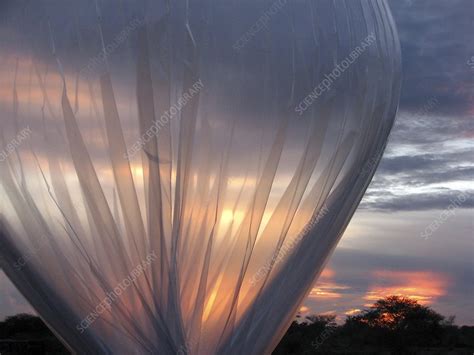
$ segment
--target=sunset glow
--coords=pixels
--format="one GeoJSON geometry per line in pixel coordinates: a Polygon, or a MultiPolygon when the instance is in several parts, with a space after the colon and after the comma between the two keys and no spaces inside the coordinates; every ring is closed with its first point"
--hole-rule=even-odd
{"type": "Polygon", "coordinates": [[[397,295],[407,297],[418,301],[423,304],[431,304],[440,297],[446,294],[448,285],[450,284],[449,278],[445,275],[428,271],[400,271],[381,270],[373,272],[374,283],[370,287],[365,296],[364,299],[371,302],[392,295],[397,295]]]}
{"type": "Polygon", "coordinates": [[[333,279],[335,275],[335,271],[330,268],[326,268],[322,273],[318,281],[315,286],[311,291],[309,295],[310,298],[321,299],[337,299],[343,296],[340,291],[350,289],[350,287],[336,283],[333,279]]]}

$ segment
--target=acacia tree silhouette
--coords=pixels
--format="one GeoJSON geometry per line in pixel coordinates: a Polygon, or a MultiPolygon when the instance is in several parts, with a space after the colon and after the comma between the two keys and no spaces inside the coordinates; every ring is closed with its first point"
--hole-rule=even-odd
{"type": "Polygon", "coordinates": [[[391,296],[379,300],[367,310],[364,311],[359,315],[348,317],[348,322],[359,322],[367,325],[371,327],[376,327],[387,328],[393,330],[406,330],[415,327],[431,327],[440,326],[445,317],[426,306],[419,304],[416,300],[400,296],[391,296]]]}
{"type": "Polygon", "coordinates": [[[448,326],[453,323],[454,317],[447,320],[440,314],[428,307],[418,303],[417,301],[406,297],[398,296],[390,296],[386,298],[379,300],[367,310],[363,311],[360,315],[349,317],[346,321],[346,327],[351,329],[360,328],[374,334],[378,341],[396,348],[403,348],[409,346],[439,345],[444,326],[448,326]]]}
{"type": "Polygon", "coordinates": [[[454,325],[454,317],[445,317],[427,306],[420,304],[416,300],[400,296],[390,296],[377,302],[357,315],[348,317],[343,325],[337,326],[334,322],[334,317],[328,316],[310,316],[305,318],[299,317],[298,321],[294,322],[278,346],[273,353],[274,355],[303,354],[319,353],[324,354],[362,354],[383,352],[390,354],[411,353],[415,354],[422,350],[435,348],[442,353],[449,350],[451,354],[471,354],[474,349],[474,327],[465,326],[459,327],[454,325]]]}

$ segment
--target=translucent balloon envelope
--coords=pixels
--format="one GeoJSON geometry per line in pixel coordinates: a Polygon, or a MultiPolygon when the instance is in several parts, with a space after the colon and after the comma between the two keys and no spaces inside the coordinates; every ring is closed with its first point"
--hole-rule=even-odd
{"type": "Polygon", "coordinates": [[[400,57],[398,39],[386,1],[376,0],[318,1],[144,1],[47,1],[2,3],[0,72],[1,156],[0,182],[2,229],[1,244],[2,268],[57,335],[76,353],[145,354],[261,354],[270,352],[280,340],[351,218],[378,164],[396,113],[400,84],[400,57]]]}

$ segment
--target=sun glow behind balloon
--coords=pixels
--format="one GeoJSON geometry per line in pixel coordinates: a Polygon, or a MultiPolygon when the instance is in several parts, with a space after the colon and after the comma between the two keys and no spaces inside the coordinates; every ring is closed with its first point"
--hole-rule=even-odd
{"type": "Polygon", "coordinates": [[[266,28],[237,51],[232,45],[256,22],[250,14],[265,13],[266,5],[249,1],[222,5],[209,1],[141,4],[125,1],[121,10],[111,1],[103,1],[100,7],[89,1],[67,7],[60,1],[8,8],[11,13],[28,19],[39,11],[41,15],[24,28],[13,22],[0,27],[16,40],[0,47],[2,56],[0,92],[1,143],[4,150],[25,126],[32,131],[1,163],[0,177],[2,200],[2,268],[42,316],[72,350],[81,353],[175,353],[184,346],[190,354],[270,352],[285,331],[336,244],[369,183],[384,148],[397,108],[400,82],[398,41],[386,3],[382,1],[348,1],[338,3],[327,1],[293,2],[276,12],[266,28]],[[322,95],[301,113],[296,108],[333,70],[371,36],[375,37],[322,95]],[[108,59],[85,73],[80,69],[102,50],[108,59]],[[128,284],[118,295],[117,286],[128,284]]]}

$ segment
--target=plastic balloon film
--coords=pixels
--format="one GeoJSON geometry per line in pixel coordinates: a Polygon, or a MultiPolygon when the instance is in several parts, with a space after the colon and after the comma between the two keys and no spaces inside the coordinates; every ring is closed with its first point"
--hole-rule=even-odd
{"type": "Polygon", "coordinates": [[[84,354],[269,354],[282,337],[341,236],[368,185],[384,149],[396,113],[400,84],[400,50],[396,32],[386,1],[376,0],[178,1],[47,0],[41,1],[8,1],[0,3],[0,159],[1,267],[52,329],[74,352],[84,354]]]}

